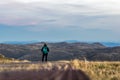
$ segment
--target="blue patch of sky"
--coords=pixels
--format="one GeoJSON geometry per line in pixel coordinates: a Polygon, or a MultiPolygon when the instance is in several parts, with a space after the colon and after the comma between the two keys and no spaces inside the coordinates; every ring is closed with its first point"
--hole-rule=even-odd
{"type": "Polygon", "coordinates": [[[87,41],[94,41],[98,42],[96,41],[101,42],[108,41],[112,42],[110,41],[114,41],[118,38],[117,37],[112,31],[99,29],[91,29],[75,28],[72,27],[68,28],[70,27],[64,28],[51,28],[41,31],[30,31],[25,28],[27,27],[21,26],[23,27],[18,26],[20,27],[14,27],[16,26],[12,27],[13,26],[0,25],[0,42],[9,41],[30,41],[34,40],[39,41],[57,41],[72,40],[87,41]]]}

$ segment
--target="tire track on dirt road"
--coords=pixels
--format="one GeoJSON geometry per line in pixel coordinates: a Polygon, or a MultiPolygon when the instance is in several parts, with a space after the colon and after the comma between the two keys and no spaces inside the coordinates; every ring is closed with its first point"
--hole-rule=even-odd
{"type": "MultiPolygon", "coordinates": [[[[40,70],[27,70],[11,71],[6,71],[0,72],[0,80],[90,80],[90,79],[83,71],[75,69],[76,68],[72,68],[74,67],[68,63],[64,63],[60,62],[61,63],[57,62],[59,63],[54,62],[56,63],[41,63],[39,64],[41,68],[42,65],[43,68],[38,69],[40,70]],[[52,68],[51,69],[47,69],[46,67],[44,69],[44,66],[47,66],[48,64],[52,65],[52,68]]],[[[33,64],[37,64],[39,63],[35,63],[33,64]]],[[[13,68],[15,65],[14,63],[13,68]]],[[[29,65],[31,64],[29,63],[28,63],[29,65]]],[[[8,63],[7,66],[9,66],[8,63]]],[[[5,64],[4,65],[5,67],[5,64]]]]}

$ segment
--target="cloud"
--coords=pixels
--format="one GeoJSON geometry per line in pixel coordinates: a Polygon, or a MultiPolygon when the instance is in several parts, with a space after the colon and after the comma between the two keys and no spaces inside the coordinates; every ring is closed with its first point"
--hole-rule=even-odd
{"type": "Polygon", "coordinates": [[[69,10],[68,8],[74,7],[77,8],[73,10],[79,10],[77,9],[84,11],[84,8],[81,8],[81,6],[78,6],[81,5],[86,6],[88,10],[85,12],[90,11],[92,12],[93,10],[96,11],[104,11],[105,13],[112,14],[118,14],[120,13],[120,9],[119,4],[120,6],[120,1],[118,0],[108,0],[110,1],[106,0],[0,0],[1,2],[1,4],[6,3],[15,3],[14,5],[17,3],[25,4],[30,6],[31,4],[36,5],[36,4],[41,5],[45,5],[44,8],[45,6],[50,7],[50,4],[53,5],[52,7],[55,8],[54,6],[56,6],[56,8],[61,8],[60,9],[62,8],[62,10],[64,6],[65,7],[69,10]],[[71,6],[67,6],[69,5],[71,4],[71,6]],[[78,5],[77,7],[74,6],[78,5]],[[90,9],[92,10],[89,10],[90,9]]]}
{"type": "Polygon", "coordinates": [[[0,0],[1,1],[0,8],[0,24],[10,25],[15,26],[27,26],[27,29],[37,31],[46,29],[59,28],[73,28],[73,27],[77,29],[85,28],[86,29],[102,29],[115,31],[119,32],[118,29],[120,29],[119,27],[120,23],[119,24],[120,18],[120,9],[119,4],[120,6],[120,1],[116,0],[94,0],[54,0],[0,0]]]}

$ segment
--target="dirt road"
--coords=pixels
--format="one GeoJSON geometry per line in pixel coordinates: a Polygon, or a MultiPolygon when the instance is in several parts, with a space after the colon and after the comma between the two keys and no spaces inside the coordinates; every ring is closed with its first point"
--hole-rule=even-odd
{"type": "Polygon", "coordinates": [[[90,80],[89,78],[83,71],[74,69],[69,63],[65,62],[51,62],[53,63],[47,62],[49,63],[26,63],[20,64],[22,63],[14,64],[6,64],[2,65],[2,64],[0,65],[0,69],[2,69],[1,67],[3,67],[4,71],[3,69],[0,73],[0,80],[90,80]],[[27,69],[27,67],[31,67],[31,69],[27,69]]]}

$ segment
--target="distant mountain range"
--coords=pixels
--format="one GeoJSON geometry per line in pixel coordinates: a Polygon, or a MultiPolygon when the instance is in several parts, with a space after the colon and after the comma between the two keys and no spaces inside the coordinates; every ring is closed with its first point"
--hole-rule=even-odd
{"type": "Polygon", "coordinates": [[[108,47],[111,47],[120,46],[120,43],[118,42],[101,42],[102,44],[108,47]]]}
{"type": "MultiPolygon", "coordinates": [[[[104,45],[104,46],[111,47],[120,46],[120,42],[98,42],[100,43],[104,45]]],[[[64,42],[73,43],[79,42],[81,41],[73,40],[67,40],[64,42]]],[[[86,43],[96,43],[94,42],[89,42],[89,41],[86,43]]]]}
{"type": "MultiPolygon", "coordinates": [[[[7,44],[19,44],[17,45],[25,44],[29,44],[38,43],[40,41],[7,41],[2,43],[7,44]]],[[[104,45],[105,46],[109,47],[113,47],[120,46],[120,42],[98,42],[104,45]]],[[[73,40],[67,40],[62,42],[73,43],[77,43],[81,41],[73,40]]],[[[94,42],[86,42],[89,43],[96,43],[94,42]]],[[[54,42],[53,41],[53,43],[54,43],[54,42]]]]}
{"type": "MultiPolygon", "coordinates": [[[[85,56],[87,60],[98,61],[120,61],[120,47],[107,47],[100,43],[92,43],[78,42],[74,43],[62,42],[59,42],[55,43],[47,43],[49,48],[50,48],[50,52],[48,58],[50,61],[63,60],[79,59],[83,60],[83,59],[85,56]]],[[[43,45],[43,43],[41,42],[37,42],[37,43],[17,45],[19,44],[6,44],[4,43],[0,44],[0,54],[4,55],[5,57],[18,59],[23,60],[37,61],[41,60],[42,52],[41,54],[41,49],[43,45]]]]}
{"type": "Polygon", "coordinates": [[[18,45],[25,44],[30,44],[40,42],[38,41],[6,41],[1,43],[8,44],[14,44],[18,45]]]}

